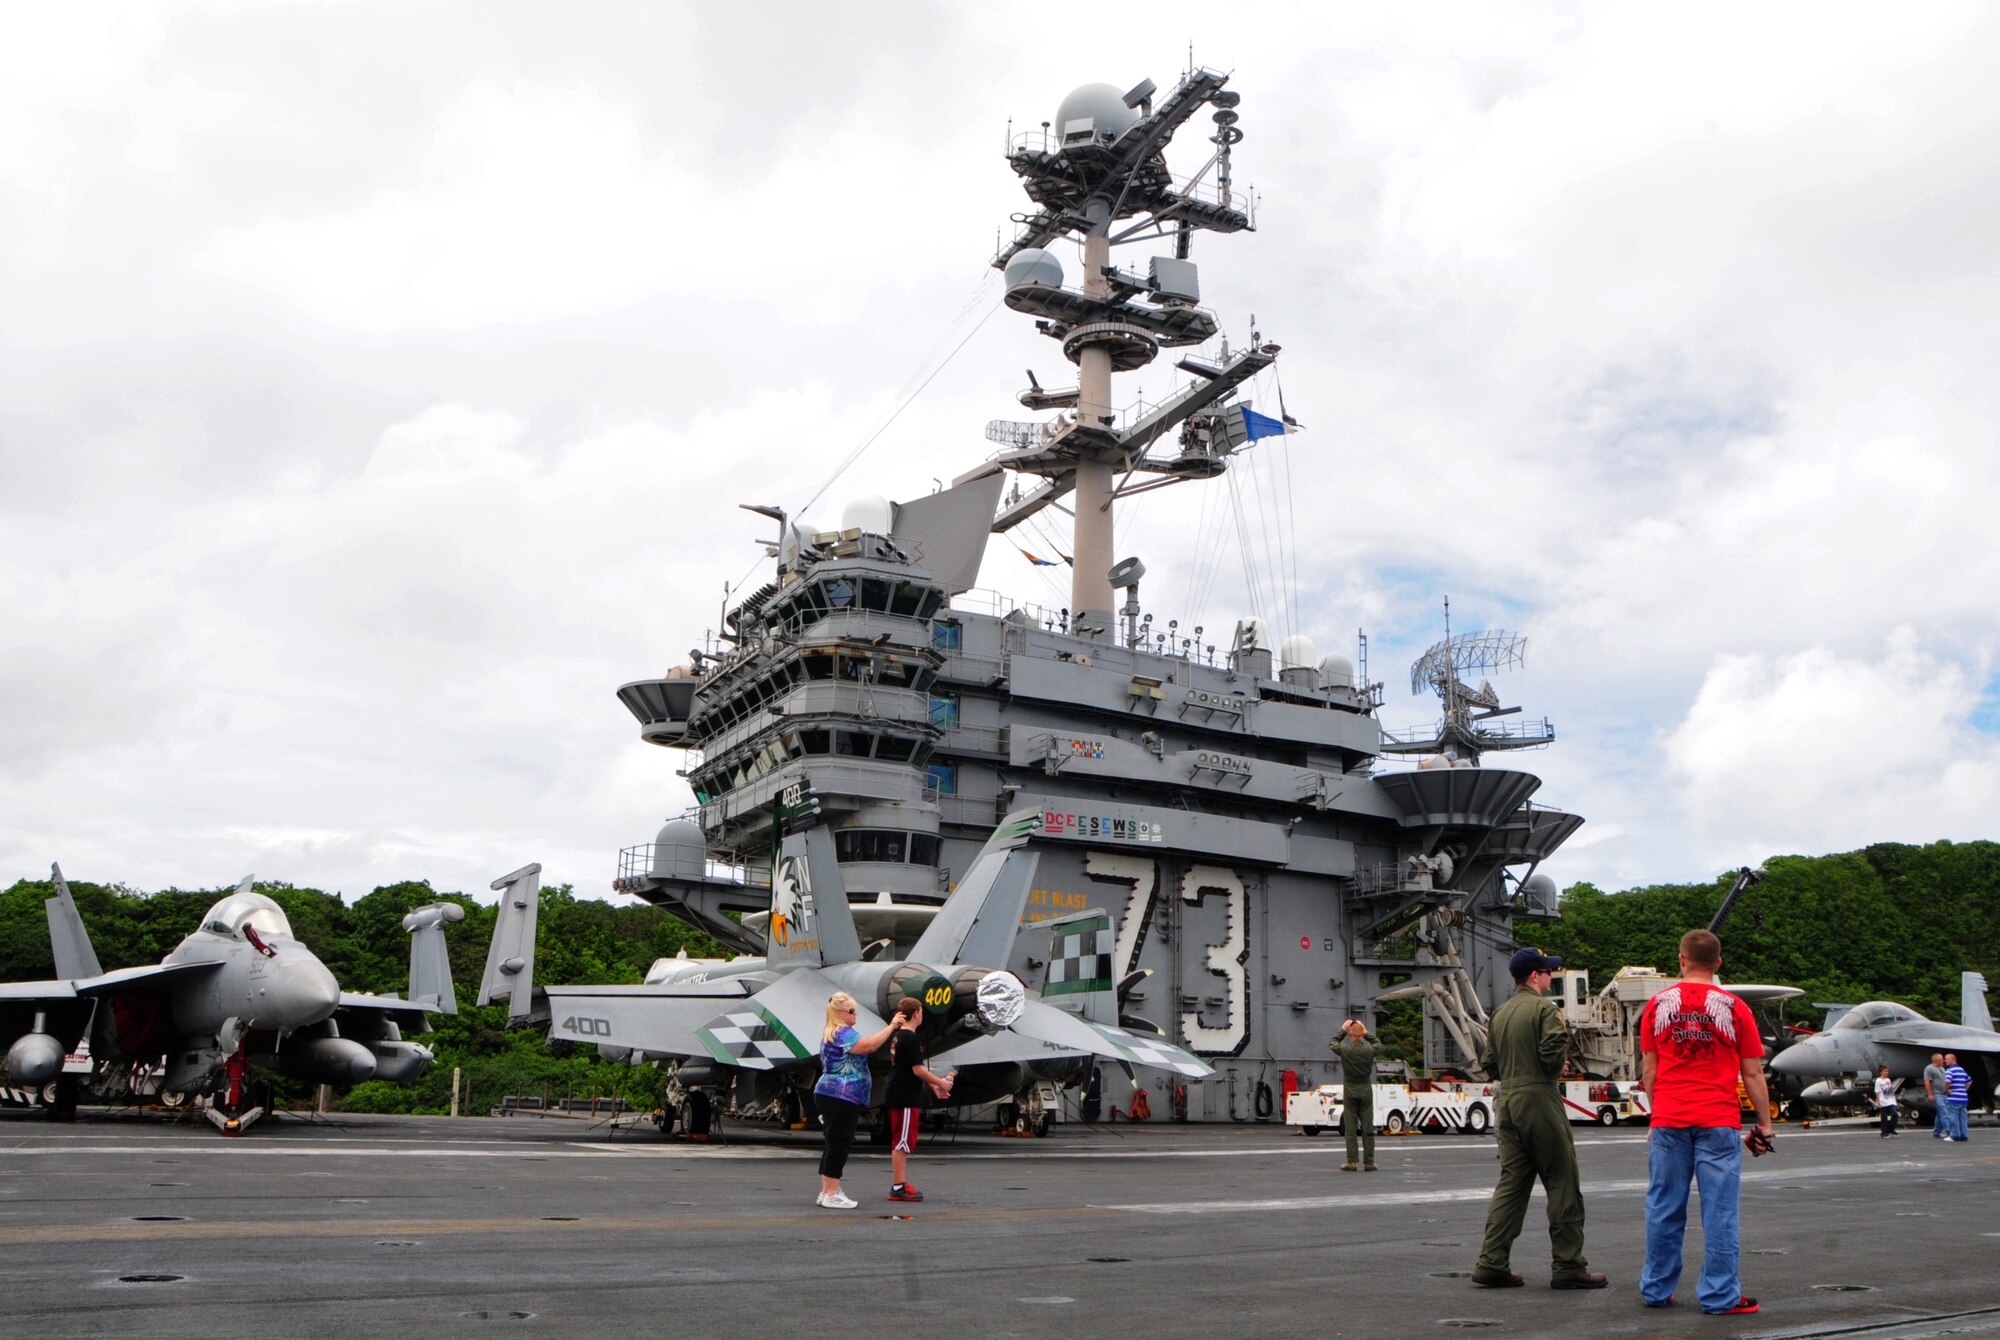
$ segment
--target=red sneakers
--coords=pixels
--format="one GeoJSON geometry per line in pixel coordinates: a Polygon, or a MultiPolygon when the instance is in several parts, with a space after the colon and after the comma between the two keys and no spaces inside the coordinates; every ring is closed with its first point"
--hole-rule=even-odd
{"type": "Polygon", "coordinates": [[[1736,1304],[1730,1307],[1713,1311],[1709,1315],[1723,1315],[1750,1314],[1759,1312],[1759,1305],[1756,1299],[1746,1295],[1740,1297],[1736,1304]]]}
{"type": "Polygon", "coordinates": [[[908,1202],[919,1202],[923,1200],[923,1194],[912,1184],[905,1184],[898,1187],[893,1187],[888,1195],[889,1201],[908,1202]]]}

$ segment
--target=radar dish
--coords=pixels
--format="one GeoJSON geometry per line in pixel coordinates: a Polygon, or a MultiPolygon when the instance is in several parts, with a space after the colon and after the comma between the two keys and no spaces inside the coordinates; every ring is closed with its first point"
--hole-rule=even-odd
{"type": "Polygon", "coordinates": [[[1525,661],[1526,636],[1495,630],[1450,635],[1429,649],[1412,665],[1411,692],[1417,695],[1428,685],[1447,701],[1456,698],[1478,706],[1497,707],[1499,703],[1488,683],[1474,690],[1463,683],[1463,675],[1519,668],[1525,661]],[[1492,696],[1490,704],[1481,700],[1492,696]]]}
{"type": "Polygon", "coordinates": [[[1145,575],[1145,567],[1138,557],[1128,557],[1113,565],[1107,575],[1113,590],[1136,586],[1145,575]]]}

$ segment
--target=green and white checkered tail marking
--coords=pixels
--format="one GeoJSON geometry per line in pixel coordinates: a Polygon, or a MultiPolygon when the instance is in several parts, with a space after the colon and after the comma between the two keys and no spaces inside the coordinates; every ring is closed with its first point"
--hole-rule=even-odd
{"type": "Polygon", "coordinates": [[[767,1008],[754,999],[695,1030],[696,1038],[714,1059],[721,1063],[744,1068],[766,1070],[774,1068],[775,1063],[804,1059],[815,1054],[767,1008]]]}
{"type": "Polygon", "coordinates": [[[1047,982],[1042,994],[1050,997],[1111,990],[1114,937],[1108,916],[1097,916],[1066,924],[1053,935],[1047,982]]]}
{"type": "Polygon", "coordinates": [[[1133,1064],[1169,1070],[1195,1078],[1201,1078],[1214,1073],[1213,1068],[1192,1054],[1157,1037],[1133,1033],[1121,1028],[1081,1020],[1133,1064]]]}

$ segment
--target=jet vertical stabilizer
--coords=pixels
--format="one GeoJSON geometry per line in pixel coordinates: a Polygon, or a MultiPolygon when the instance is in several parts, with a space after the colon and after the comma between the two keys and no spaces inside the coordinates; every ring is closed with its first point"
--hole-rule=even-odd
{"type": "Polygon", "coordinates": [[[861,948],[829,831],[821,826],[785,836],[771,879],[771,915],[767,929],[766,962],[770,968],[812,967],[853,962],[860,958],[861,948]]]}
{"type": "Polygon", "coordinates": [[[500,892],[495,928],[476,1003],[481,1006],[503,1000],[508,1003],[510,1023],[528,1019],[533,1012],[533,975],[541,866],[535,862],[493,882],[490,887],[500,892]]]}
{"type": "Polygon", "coordinates": [[[1040,828],[1041,814],[1039,808],[1019,810],[1004,819],[973,861],[956,890],[912,948],[911,958],[922,963],[1004,966],[1010,957],[1039,856],[1023,849],[1029,837],[1040,828]]]}
{"type": "Polygon", "coordinates": [[[1050,931],[1051,937],[1046,975],[1040,994],[1046,1002],[1099,1024],[1118,1025],[1119,1019],[1112,963],[1115,933],[1108,913],[1095,909],[1065,914],[1037,924],[1036,929],[1050,931]]]}
{"type": "Polygon", "coordinates": [[[1987,982],[1981,973],[1968,971],[1961,974],[1962,1001],[1961,1023],[1964,1027],[1993,1031],[1994,1025],[1985,997],[1987,982]]]}
{"type": "Polygon", "coordinates": [[[59,979],[74,980],[101,976],[103,971],[71,895],[70,890],[58,864],[51,864],[56,896],[44,901],[56,974],[59,979]]]}
{"type": "Polygon", "coordinates": [[[455,903],[437,903],[418,908],[403,919],[402,925],[411,935],[409,1000],[431,1005],[445,1015],[455,1016],[458,1012],[444,932],[445,925],[463,920],[464,909],[455,903]]]}

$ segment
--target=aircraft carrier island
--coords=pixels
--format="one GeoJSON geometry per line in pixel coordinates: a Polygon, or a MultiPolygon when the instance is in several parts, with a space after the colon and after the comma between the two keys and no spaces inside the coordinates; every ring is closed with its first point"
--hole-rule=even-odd
{"type": "MultiPolygon", "coordinates": [[[[1304,1086],[1332,1076],[1327,1041],[1343,1018],[1371,1019],[1393,998],[1422,998],[1427,1067],[1473,1078],[1486,1010],[1512,989],[1504,967],[1524,925],[1556,915],[1556,886],[1535,869],[1583,820],[1535,802],[1539,778],[1489,758],[1553,741],[1551,725],[1505,706],[1482,676],[1520,663],[1523,639],[1493,630],[1446,635],[1411,670],[1412,691],[1438,695],[1436,726],[1408,734],[1385,731],[1364,656],[1319,655],[1303,635],[1274,644],[1265,620],[1245,617],[1226,631],[1153,618],[1141,597],[1145,564],[1116,550],[1116,506],[1131,495],[1176,484],[1222,488],[1231,465],[1287,429],[1281,405],[1260,413],[1248,395],[1280,350],[1260,335],[1233,349],[1202,302],[1196,237],[1251,232],[1254,204],[1231,184],[1240,99],[1222,74],[1195,69],[1170,90],[1084,86],[1006,156],[1032,203],[998,256],[1007,307],[1034,321],[1075,374],[1031,378],[1018,400],[1040,419],[989,424],[993,453],[935,492],[894,503],[877,497],[850,504],[837,531],[813,531],[775,506],[750,507],[776,569],[738,599],[689,663],[617,689],[645,740],[679,753],[699,806],[622,855],[615,885],[699,926],[740,954],[763,954],[776,814],[813,803],[831,835],[861,938],[891,957],[907,951],[1003,815],[1037,810],[1037,874],[1023,928],[1007,968],[1057,1002],[1066,984],[1109,982],[1126,1029],[1158,1032],[1216,1067],[1213,1079],[1184,1085],[1170,1072],[1138,1072],[1155,1113],[1212,1122],[1272,1115],[1287,1070],[1304,1086]],[[1055,611],[1007,602],[978,589],[989,536],[1073,515],[1070,604],[1055,611]],[[1113,379],[1166,357],[1185,378],[1165,401],[1120,407],[1113,379]],[[1168,169],[1168,144],[1180,133],[1197,144],[1185,176],[1168,169]],[[1080,243],[1081,273],[1070,277],[1050,246],[1080,243]],[[1157,253],[1121,267],[1112,248],[1157,253]]],[[[1106,1073],[1103,1104],[1127,1102],[1124,1076],[1106,1073]]]]}

